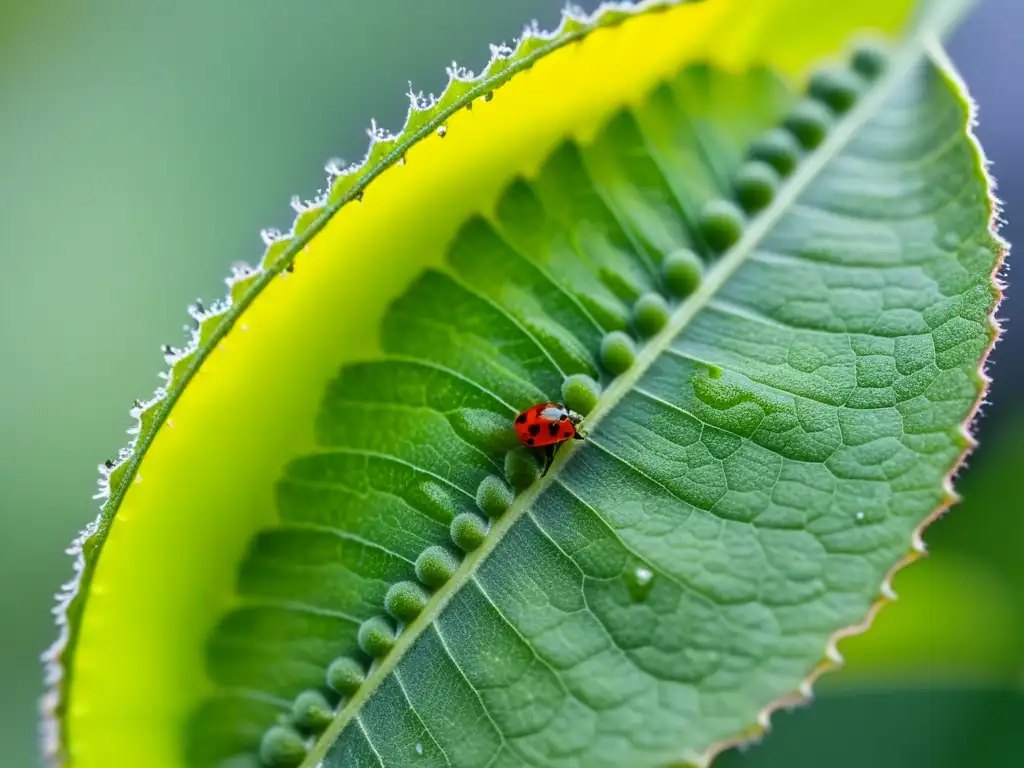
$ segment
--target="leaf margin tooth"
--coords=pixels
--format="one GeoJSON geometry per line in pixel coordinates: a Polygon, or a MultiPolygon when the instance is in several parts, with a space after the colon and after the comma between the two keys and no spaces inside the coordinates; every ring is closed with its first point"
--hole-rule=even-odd
{"type": "Polygon", "coordinates": [[[995,194],[996,184],[989,170],[991,164],[975,132],[977,124],[977,106],[960,74],[942,46],[938,32],[927,35],[923,45],[923,56],[932,62],[950,84],[967,109],[965,134],[985,183],[988,195],[989,215],[988,236],[998,252],[989,278],[997,293],[987,319],[989,342],[981,357],[977,370],[980,385],[976,399],[959,430],[965,444],[954,465],[943,479],[943,501],[913,530],[907,553],[888,570],[878,588],[878,596],[860,622],[837,630],[828,638],[822,659],[799,684],[796,690],[762,708],[757,715],[758,730],[712,744],[689,768],[709,768],[723,751],[756,743],[770,731],[772,716],[779,710],[809,704],[814,698],[813,687],[824,674],[840,670],[846,661],[838,646],[842,640],[865,633],[870,629],[880,611],[898,599],[893,587],[893,580],[898,573],[929,555],[923,536],[932,523],[945,515],[961,498],[954,488],[954,480],[978,444],[974,431],[987,397],[991,381],[988,371],[992,351],[1002,334],[1003,329],[998,314],[1005,290],[1005,275],[1010,244],[1000,233],[1002,205],[995,194]]]}
{"type": "Polygon", "coordinates": [[[38,702],[38,737],[43,763],[52,766],[66,765],[64,719],[72,677],[64,661],[75,646],[92,573],[122,499],[132,484],[141,481],[137,468],[182,392],[207,358],[266,285],[280,274],[293,271],[297,254],[307,251],[309,242],[343,206],[362,197],[364,189],[388,167],[405,164],[405,150],[442,126],[450,115],[476,100],[490,101],[496,89],[546,55],[582,39],[597,29],[617,26],[630,18],[703,0],[604,0],[590,15],[570,3],[563,7],[558,25],[548,32],[529,24],[514,46],[490,45],[490,59],[477,75],[468,79],[456,64],[446,69],[449,79],[440,97],[420,108],[410,82],[410,106],[401,130],[396,135],[377,128],[374,120],[368,130],[370,143],[361,161],[343,167],[332,159],[326,162],[327,188],[308,203],[299,198],[304,211],[292,206],[296,215],[289,230],[278,238],[270,238],[256,268],[236,263],[226,280],[227,295],[194,314],[190,305],[187,313],[198,321],[166,370],[157,374],[162,381],[149,399],[135,402],[128,415],[135,421],[126,431],[131,438],[112,466],[98,465],[97,491],[92,498],[101,502],[97,516],[85,525],[64,552],[72,558],[72,577],[59,587],[51,609],[58,636],[38,657],[43,667],[44,691],[38,702]],[[374,150],[388,143],[395,146],[378,157],[374,150]],[[335,187],[351,180],[349,186],[335,197],[335,187]],[[423,123],[415,128],[415,119],[423,117],[423,123]]]}
{"type": "MultiPolygon", "coordinates": [[[[80,596],[90,557],[97,558],[105,531],[130,483],[140,481],[136,471],[150,441],[168,418],[178,391],[186,386],[205,358],[202,350],[211,351],[269,280],[287,270],[312,237],[340,207],[361,197],[363,189],[383,170],[404,160],[404,151],[390,150],[374,164],[375,145],[389,143],[406,133],[378,137],[375,122],[369,148],[361,163],[346,167],[346,173],[331,179],[321,204],[300,210],[290,231],[279,240],[270,241],[257,267],[238,271],[227,279],[228,297],[204,309],[198,301],[188,311],[199,325],[190,332],[187,344],[167,356],[170,369],[164,376],[166,384],[158,388],[150,400],[136,403],[129,413],[137,422],[128,433],[136,435],[111,466],[100,465],[99,492],[95,498],[104,500],[98,517],[89,523],[66,551],[74,557],[74,577],[61,588],[53,611],[62,636],[43,654],[48,689],[42,700],[44,755],[60,764],[61,737],[58,723],[63,678],[62,659],[69,646],[66,635],[74,602],[80,596]],[[366,173],[332,203],[333,182],[342,177],[355,176],[366,173]],[[302,218],[315,210],[320,212],[314,220],[300,226],[302,218]],[[271,253],[280,242],[286,243],[282,253],[271,253]],[[143,422],[147,414],[151,419],[148,426],[143,422]]],[[[921,535],[926,527],[958,500],[951,481],[975,445],[972,430],[990,381],[985,365],[1001,330],[996,316],[1002,289],[1002,275],[1009,246],[998,234],[1001,207],[991,191],[994,187],[988,171],[988,163],[974,133],[976,107],[939,44],[934,40],[928,51],[971,108],[967,131],[989,187],[992,214],[989,232],[1001,247],[993,278],[1000,292],[989,320],[991,339],[978,371],[982,384],[979,397],[961,430],[968,444],[945,480],[946,502],[915,530],[910,553],[888,573],[880,588],[881,596],[862,623],[837,631],[830,639],[823,661],[792,696],[808,698],[816,677],[841,665],[838,640],[867,630],[878,610],[890,601],[892,575],[925,554],[921,535]]],[[[558,41],[560,47],[599,27],[603,9],[630,10],[610,22],[617,25],[633,14],[684,4],[688,0],[649,0],[634,7],[626,3],[604,3],[593,15],[578,36],[563,40],[557,36],[569,17],[570,8],[563,12],[563,22],[554,33],[540,33],[530,26],[511,54],[500,59],[514,60],[521,50],[538,59],[555,48],[535,47],[538,40],[558,41]]],[[[408,139],[410,145],[443,125],[448,115],[441,107],[454,84],[474,82],[460,77],[453,67],[446,90],[426,111],[438,110],[425,127],[408,139]]],[[[491,87],[478,93],[479,85],[455,99],[460,108],[479,98],[485,99],[501,84],[528,65],[510,73],[502,68],[491,87]]],[[[767,728],[773,710],[793,702],[789,696],[760,711],[757,721],[767,728]]],[[[492,60],[477,79],[484,78],[499,57],[492,45],[492,60]]],[[[416,109],[413,105],[406,120],[408,126],[416,109]]],[[[701,765],[709,764],[719,749],[701,765]]]]}

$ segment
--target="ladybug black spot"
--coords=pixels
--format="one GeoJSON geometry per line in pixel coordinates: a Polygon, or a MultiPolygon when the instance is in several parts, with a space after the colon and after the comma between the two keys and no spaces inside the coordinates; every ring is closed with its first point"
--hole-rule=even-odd
{"type": "Polygon", "coordinates": [[[528,428],[528,433],[535,436],[539,434],[540,430],[540,425],[536,424],[531,424],[528,428]]]}
{"type": "Polygon", "coordinates": [[[549,431],[551,436],[558,436],[560,429],[560,425],[557,423],[551,423],[549,426],[549,431]]]}
{"type": "Polygon", "coordinates": [[[533,438],[527,438],[526,443],[526,444],[531,446],[534,445],[535,441],[533,438]]]}
{"type": "Polygon", "coordinates": [[[521,424],[522,424],[526,423],[527,419],[527,417],[525,413],[520,413],[516,419],[516,423],[521,424]]]}

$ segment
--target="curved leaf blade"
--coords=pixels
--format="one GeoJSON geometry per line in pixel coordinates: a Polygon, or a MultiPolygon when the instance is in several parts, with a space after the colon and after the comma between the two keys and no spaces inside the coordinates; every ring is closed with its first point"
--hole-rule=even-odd
{"type": "MultiPolygon", "coordinates": [[[[626,325],[629,321],[628,307],[631,300],[639,293],[658,283],[657,269],[658,263],[668,249],[687,243],[702,250],[704,245],[695,229],[696,206],[716,190],[720,194],[729,192],[729,162],[709,163],[703,187],[698,184],[696,190],[687,188],[686,184],[678,185],[678,178],[660,168],[654,167],[653,174],[642,171],[643,155],[654,160],[654,164],[670,162],[674,158],[659,155],[656,149],[657,124],[655,120],[643,124],[643,120],[630,121],[630,115],[626,114],[622,120],[613,120],[609,125],[614,128],[614,140],[609,142],[605,152],[592,150],[599,142],[581,144],[584,168],[590,177],[595,177],[605,184],[605,192],[610,194],[602,202],[613,210],[617,226],[627,233],[623,239],[622,232],[615,232],[610,228],[598,239],[599,245],[595,248],[592,240],[584,247],[570,235],[569,239],[577,251],[591,253],[597,252],[607,260],[600,265],[592,264],[574,276],[567,260],[558,258],[562,252],[557,247],[542,255],[554,257],[552,263],[558,266],[538,268],[534,265],[525,271],[519,266],[500,282],[514,286],[514,290],[501,290],[489,294],[487,281],[478,274],[474,280],[472,254],[482,252],[490,254],[495,243],[488,243],[487,225],[498,228],[505,239],[512,253],[503,255],[493,261],[493,265],[507,264],[519,253],[525,252],[528,256],[527,260],[536,259],[542,252],[549,233],[545,227],[539,227],[541,246],[539,250],[531,226],[539,222],[525,211],[535,210],[538,200],[543,210],[546,205],[553,213],[559,196],[548,194],[546,199],[538,187],[535,196],[536,200],[530,200],[529,189],[520,188],[517,194],[511,194],[512,188],[507,189],[511,203],[506,207],[499,206],[492,223],[485,220],[477,221],[482,225],[472,234],[480,240],[474,241],[463,232],[459,238],[458,243],[472,242],[473,246],[465,252],[469,255],[460,263],[454,249],[451,253],[444,270],[431,277],[429,272],[423,283],[425,287],[419,297],[411,304],[407,304],[404,320],[395,326],[396,330],[388,332],[388,323],[394,319],[392,314],[385,321],[383,339],[384,352],[401,353],[403,359],[382,363],[386,365],[399,362],[409,366],[415,366],[425,361],[410,359],[425,354],[429,357],[447,352],[464,352],[473,348],[474,344],[445,345],[436,334],[437,329],[432,327],[429,332],[435,334],[433,341],[420,345],[408,342],[409,321],[412,317],[413,336],[424,330],[424,324],[428,325],[456,305],[447,300],[470,293],[473,299],[463,309],[458,322],[448,324],[452,327],[443,334],[458,333],[466,330],[465,323],[474,323],[489,312],[491,317],[479,338],[485,343],[479,346],[474,360],[468,363],[459,355],[445,359],[440,362],[432,361],[440,371],[435,370],[426,372],[434,379],[447,377],[447,383],[439,391],[434,383],[422,383],[423,392],[413,392],[411,402],[404,402],[410,399],[410,392],[383,392],[381,385],[395,371],[380,373],[368,369],[377,364],[371,364],[362,372],[363,378],[361,384],[357,367],[351,366],[344,371],[335,393],[340,395],[333,407],[341,410],[341,415],[334,413],[336,423],[332,426],[332,419],[327,415],[332,407],[329,399],[319,420],[316,439],[322,446],[329,446],[334,454],[339,447],[364,463],[351,474],[365,478],[375,474],[369,469],[370,464],[389,457],[376,455],[387,451],[376,451],[380,446],[366,448],[376,440],[373,425],[391,424],[383,431],[390,434],[394,427],[423,426],[422,430],[414,434],[408,442],[415,446],[421,446],[411,460],[405,459],[407,467],[417,471],[422,469],[421,464],[439,461],[437,455],[429,455],[432,450],[436,454],[436,446],[444,446],[440,458],[444,472],[422,473],[416,477],[415,482],[408,484],[407,490],[417,491],[421,494],[404,500],[409,509],[417,505],[429,509],[431,503],[436,506],[433,523],[429,522],[430,514],[424,515],[418,540],[406,537],[407,531],[402,530],[397,537],[385,527],[376,531],[368,541],[371,547],[378,546],[386,539],[386,545],[403,544],[407,546],[404,554],[398,550],[402,547],[394,547],[386,553],[393,561],[390,568],[373,572],[366,576],[365,589],[357,590],[357,599],[364,599],[364,611],[378,611],[383,587],[409,573],[408,567],[419,542],[419,546],[443,532],[444,524],[454,508],[450,496],[460,488],[467,499],[471,494],[475,481],[483,473],[492,472],[499,468],[504,437],[496,426],[513,405],[539,393],[551,396],[565,373],[581,371],[597,374],[599,370],[594,342],[605,331],[626,325]],[[627,145],[638,136],[645,141],[645,151],[639,159],[635,156],[630,159],[634,162],[626,163],[625,178],[604,175],[608,170],[608,165],[602,166],[602,155],[614,155],[616,149],[624,144],[627,145]],[[443,417],[426,419],[413,425],[405,415],[403,408],[419,409],[439,413],[443,417]],[[475,380],[488,364],[493,368],[493,377],[481,387],[475,380]],[[420,402],[415,399],[431,400],[422,396],[424,391],[430,395],[444,394],[455,395],[455,399],[434,398],[431,402],[420,402]],[[381,582],[380,595],[367,585],[371,581],[381,582]],[[516,232],[517,217],[526,221],[527,225],[516,232]],[[630,259],[642,256],[646,253],[649,258],[639,258],[638,263],[632,263],[630,259]],[[356,390],[362,399],[354,399],[349,395],[356,390]],[[530,340],[539,348],[535,353],[531,351],[530,340]],[[660,185],[656,182],[660,174],[666,183],[660,185]],[[642,190],[640,195],[630,193],[631,187],[635,190],[642,190]],[[476,385],[475,389],[465,386],[467,382],[476,385]],[[624,242],[626,254],[619,252],[624,242]],[[688,210],[687,201],[696,204],[688,210]],[[450,451],[451,445],[463,447],[450,451]],[[360,416],[368,423],[360,424],[360,416]],[[616,194],[625,191],[625,198],[616,194]],[[497,347],[492,344],[496,339],[499,343],[497,347]],[[502,389],[501,393],[494,392],[498,387],[502,389]],[[337,428],[342,424],[346,425],[344,429],[337,428]],[[423,452],[422,447],[427,447],[427,452],[423,452]],[[463,373],[458,374],[461,366],[463,373]],[[516,240],[517,233],[521,241],[516,240]],[[347,408],[351,413],[343,412],[347,408]],[[498,332],[497,338],[492,334],[498,332]]],[[[296,608],[303,608],[302,604],[291,601],[289,595],[281,596],[276,591],[288,588],[287,579],[280,578],[280,573],[267,577],[267,565],[272,571],[275,565],[272,561],[283,558],[308,559],[311,554],[321,548],[323,553],[323,562],[328,565],[332,559],[346,570],[349,565],[362,563],[365,559],[362,554],[355,557],[336,551],[332,554],[329,549],[322,549],[320,539],[302,525],[311,529],[319,524],[301,520],[300,531],[289,531],[287,536],[282,536],[276,528],[262,535],[250,548],[250,555],[244,564],[240,583],[243,599],[254,597],[257,605],[249,606],[254,609],[250,615],[251,621],[248,625],[243,621],[236,626],[240,635],[249,634],[265,640],[268,632],[272,633],[280,626],[276,621],[266,622],[267,610],[280,609],[280,616],[293,614],[296,608]],[[277,606],[270,605],[276,598],[284,603],[277,606]]],[[[772,377],[772,360],[759,360],[763,365],[762,369],[748,370],[742,368],[743,357],[747,350],[726,349],[728,353],[736,356],[738,360],[727,360],[725,366],[699,358],[696,369],[690,372],[693,395],[701,404],[685,403],[693,406],[695,410],[701,407],[727,412],[729,418],[744,418],[750,416],[751,409],[761,409],[763,413],[778,417],[787,415],[784,403],[777,402],[760,389],[778,390],[780,381],[772,377]],[[719,377],[715,375],[725,368],[725,373],[719,377]],[[741,377],[735,381],[738,368],[741,377]],[[742,414],[738,409],[745,409],[742,414]]],[[[312,678],[316,672],[321,671],[319,658],[328,651],[336,652],[336,648],[310,648],[315,652],[297,665],[290,664],[294,659],[294,637],[284,637],[282,647],[290,661],[280,666],[281,675],[272,675],[279,678],[284,696],[290,696],[297,676],[308,675],[312,678]]],[[[631,598],[645,603],[653,591],[646,588],[661,584],[660,577],[650,582],[653,571],[648,567],[649,563],[638,557],[633,571],[625,570],[619,576],[631,598]],[[639,593],[644,599],[636,598],[639,593]]],[[[736,313],[737,306],[731,297],[708,307],[728,316],[731,310],[740,317],[723,322],[730,332],[738,332],[730,323],[741,327],[740,320],[761,321],[768,319],[779,320],[770,316],[779,309],[770,303],[765,307],[757,306],[753,309],[745,307],[749,311],[736,313]]],[[[604,424],[616,425],[615,416],[623,409],[635,406],[631,401],[632,394],[626,384],[632,382],[632,376],[626,376],[612,387],[598,411],[608,414],[604,424]]],[[[818,383],[813,375],[815,363],[821,368],[821,359],[816,359],[814,353],[821,350],[806,349],[797,344],[797,351],[800,357],[797,362],[807,366],[810,370],[799,369],[805,375],[804,388],[794,395],[812,399],[814,385],[818,383]]],[[[620,431],[613,430],[610,434],[612,438],[622,440],[622,446],[606,441],[605,449],[616,449],[616,456],[623,452],[621,448],[632,448],[638,433],[641,437],[647,435],[642,428],[632,435],[628,427],[646,426],[628,417],[618,427],[620,431]]],[[[273,712],[288,705],[288,698],[275,699],[272,695],[262,700],[260,713],[252,720],[248,739],[258,736],[261,729],[269,720],[273,712]]],[[[724,432],[720,427],[715,427],[713,419],[706,415],[701,430],[707,429],[710,435],[708,439],[723,456],[713,456],[722,463],[728,458],[725,454],[730,448],[728,435],[717,435],[710,430],[716,428],[724,432]]],[[[327,599],[336,599],[345,589],[349,583],[346,576],[318,594],[316,590],[309,592],[310,584],[308,580],[300,589],[300,597],[312,596],[327,599]]],[[[240,680],[247,681],[250,670],[244,653],[239,656],[237,647],[231,648],[230,643],[225,647],[224,660],[229,665],[234,664],[240,680]]],[[[634,370],[642,373],[656,371],[655,359],[659,357],[653,350],[660,350],[668,345],[657,343],[649,346],[641,355],[641,363],[634,370]]],[[[494,533],[499,534],[508,530],[507,538],[492,537],[489,547],[505,541],[511,541],[518,527],[512,528],[516,518],[509,514],[507,526],[501,522],[494,533]]],[[[872,381],[885,379],[886,371],[878,367],[884,365],[875,360],[866,363],[865,376],[872,381]]],[[[391,467],[382,474],[377,471],[378,476],[386,477],[382,484],[386,493],[402,482],[396,475],[395,468],[391,467]]],[[[800,326],[800,321],[806,321],[805,308],[793,316],[786,315],[780,323],[784,326],[789,325],[797,331],[808,330],[800,326]]],[[[801,429],[806,426],[804,422],[814,425],[815,419],[823,415],[812,408],[795,413],[801,429]]],[[[381,681],[380,694],[386,699],[386,688],[394,686],[390,678],[386,677],[385,662],[377,670],[374,680],[381,681]]],[[[697,313],[681,322],[679,318],[685,316],[685,311],[676,315],[675,326],[682,327],[688,323],[699,329],[702,313],[697,313]]],[[[337,622],[326,622],[322,627],[313,621],[311,635],[316,646],[318,636],[330,634],[329,625],[333,626],[337,622]]],[[[433,615],[433,611],[442,608],[451,597],[454,591],[449,589],[436,598],[428,615],[433,615]]],[[[311,465],[306,467],[308,480],[311,475],[314,480],[325,472],[332,472],[337,468],[311,465]]],[[[211,671],[215,679],[223,669],[222,663],[216,658],[216,635],[211,658],[211,671]]],[[[316,506],[307,499],[303,502],[292,500],[291,505],[300,515],[316,506]]],[[[567,219],[581,224],[583,220],[575,212],[567,216],[563,215],[558,223],[562,228],[566,227],[567,219]]],[[[612,428],[599,426],[594,433],[595,441],[591,447],[600,450],[599,437],[605,437],[605,430],[612,428]]],[[[592,453],[589,448],[572,460],[566,468],[567,472],[592,453]]],[[[407,631],[403,636],[402,644],[407,636],[409,640],[401,647],[404,652],[416,638],[416,633],[407,631]]],[[[278,512],[287,513],[288,504],[283,494],[279,499],[278,512]]],[[[482,563],[481,572],[491,560],[484,557],[485,552],[471,562],[482,563]]],[[[849,422],[840,425],[840,431],[860,428],[864,426],[849,422]]],[[[750,295],[742,292],[738,298],[739,304],[753,301],[750,295]]],[[[754,439],[757,434],[755,430],[747,434],[741,434],[737,437],[750,441],[754,439]]],[[[520,498],[517,509],[522,511],[532,496],[520,498]]],[[[587,221],[587,226],[580,226],[579,231],[592,235],[591,221],[587,221]]],[[[218,728],[218,718],[206,719],[205,724],[218,728]]],[[[663,397],[654,401],[660,407],[672,402],[663,397]]],[[[227,727],[227,738],[234,738],[238,734],[233,728],[227,727]]],[[[808,295],[801,300],[812,305],[817,296],[808,295]]],[[[404,525],[409,516],[400,514],[394,516],[404,525]]],[[[374,707],[375,698],[371,697],[367,704],[368,710],[374,707]]],[[[297,462],[290,471],[290,476],[294,475],[301,462],[297,462]]],[[[872,352],[868,357],[885,357],[884,353],[872,352]]],[[[962,340],[954,332],[953,347],[962,340]]],[[[761,446],[779,452],[779,445],[761,446]]],[[[424,748],[424,742],[415,742],[412,747],[424,748]]],[[[365,690],[376,697],[372,684],[365,690]]],[[[758,236],[764,235],[768,228],[762,224],[762,231],[758,236]]],[[[542,502],[550,491],[536,498],[542,502]]],[[[652,400],[650,392],[645,391],[644,398],[652,400]]],[[[284,490],[290,483],[286,480],[280,487],[284,490]]],[[[309,615],[316,616],[316,611],[303,611],[309,615]]],[[[421,622],[421,629],[426,628],[429,622],[421,622]]],[[[272,667],[263,664],[263,669],[273,671],[272,667]]],[[[736,154],[737,161],[743,154],[739,150],[736,154]]],[[[412,368],[405,368],[402,375],[407,374],[412,368]]],[[[394,507],[400,512],[408,509],[401,507],[394,507]]],[[[722,348],[716,345],[714,349],[721,353],[722,348]]],[[[818,405],[835,405],[827,401],[818,405]]],[[[785,422],[785,418],[777,418],[776,422],[785,422]]],[[[867,293],[878,286],[864,289],[867,293]]],[[[239,701],[235,699],[232,703],[236,707],[239,701]]],[[[744,465],[744,473],[751,468],[744,465]]],[[[861,371],[859,366],[856,372],[859,377],[861,371]]],[[[423,751],[415,750],[419,757],[423,751]]],[[[726,288],[734,281],[727,281],[726,288]]],[[[407,296],[416,297],[411,291],[407,296]]],[[[608,383],[609,379],[605,374],[604,379],[608,383]]],[[[702,492],[708,489],[701,485],[702,492]]],[[[906,318],[895,318],[902,322],[906,318]]],[[[871,390],[880,387],[866,387],[871,390]]],[[[750,341],[748,337],[746,341],[749,347],[750,341]]],[[[669,418],[679,418],[675,414],[669,418]]],[[[879,425],[871,425],[872,430],[879,425]]],[[[219,725],[224,725],[224,721],[219,721],[219,725]]],[[[826,395],[836,394],[827,391],[826,395]]],[[[393,658],[400,659],[397,653],[393,658]]],[[[705,339],[703,343],[712,344],[705,339]]],[[[871,265],[874,269],[880,265],[871,265]]],[[[640,467],[646,473],[647,468],[640,467]]],[[[297,486],[303,483],[291,483],[297,486]]],[[[716,147],[720,152],[723,147],[716,147]]],[[[712,446],[705,446],[710,451],[712,446]]],[[[693,179],[686,178],[687,183],[693,179]]],[[[617,164],[613,159],[612,166],[617,164]]],[[[824,429],[816,431],[828,432],[824,429]]],[[[599,421],[592,417],[593,422],[599,421]]],[[[836,369],[842,368],[837,364],[836,369]]],[[[962,134],[962,125],[959,129],[962,134]]]]}
{"type": "MultiPolygon", "coordinates": [[[[678,758],[703,765],[722,743],[752,730],[760,714],[784,698],[801,695],[836,635],[858,625],[879,601],[887,573],[909,553],[914,532],[951,498],[945,479],[970,444],[962,429],[983,388],[976,363],[992,342],[993,274],[1000,250],[989,234],[990,202],[974,148],[966,134],[968,108],[942,70],[909,52],[796,172],[774,201],[642,352],[632,370],[613,381],[589,418],[590,440],[522,495],[377,667],[310,756],[309,765],[401,764],[421,759],[441,765],[655,765],[678,758]]],[[[541,264],[565,232],[550,225],[531,180],[521,180],[499,201],[495,223],[471,222],[452,245],[447,272],[428,272],[396,302],[383,323],[383,348],[400,359],[344,370],[320,410],[317,453],[293,464],[280,488],[284,526],[260,536],[243,567],[242,596],[284,601],[253,626],[230,616],[214,636],[212,672],[222,684],[285,696],[320,683],[321,670],[334,654],[360,654],[355,630],[382,602],[388,585],[413,576],[413,561],[424,546],[444,541],[447,522],[473,507],[476,486],[500,468],[501,450],[465,428],[469,412],[489,425],[557,391],[565,374],[594,371],[585,356],[555,355],[607,330],[584,310],[588,289],[544,274],[541,264]],[[285,634],[274,654],[295,659],[314,636],[324,657],[297,671],[244,650],[246,641],[264,645],[271,623],[285,634]],[[493,291],[472,276],[495,274],[491,260],[531,267],[493,291]],[[314,628],[306,612],[336,610],[346,615],[314,628]],[[290,528],[295,515],[319,527],[298,539],[290,528]],[[430,530],[410,537],[404,521],[421,517],[430,530]],[[320,491],[296,501],[290,489],[305,484],[320,491]],[[536,247],[515,249],[516,237],[532,234],[536,247]],[[325,569],[349,569],[331,584],[325,569]]],[[[705,183],[691,198],[672,184],[675,168],[659,161],[652,115],[666,105],[658,90],[634,112],[620,114],[578,152],[613,230],[619,222],[658,264],[677,247],[703,247],[685,216],[719,191],[710,162],[705,183]]],[[[717,156],[730,179],[743,152],[717,156]]],[[[739,140],[741,147],[781,115],[780,109],[739,140]]],[[[569,150],[557,150],[553,162],[564,171],[569,150]]],[[[207,708],[198,721],[217,721],[218,711],[207,708]]]]}
{"type": "Polygon", "coordinates": [[[686,306],[663,346],[569,462],[530,503],[449,602],[349,721],[325,755],[324,765],[400,764],[413,758],[409,744],[427,743],[452,765],[498,764],[651,765],[679,757],[703,764],[715,743],[749,730],[754,714],[800,691],[835,633],[858,623],[869,613],[889,569],[907,555],[913,532],[949,500],[945,478],[970,443],[961,428],[983,389],[975,363],[994,339],[989,320],[996,294],[989,280],[999,255],[987,233],[990,206],[973,149],[964,134],[967,109],[939,70],[920,66],[905,76],[871,120],[821,160],[820,171],[759,241],[732,253],[736,271],[704,293],[699,311],[686,306]],[[637,573],[652,581],[638,599],[637,573]],[[720,379],[706,375],[710,365],[725,370],[720,379]]]}

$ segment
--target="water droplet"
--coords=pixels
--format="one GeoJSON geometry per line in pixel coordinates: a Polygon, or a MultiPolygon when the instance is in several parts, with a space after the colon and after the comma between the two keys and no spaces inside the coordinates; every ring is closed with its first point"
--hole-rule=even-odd
{"type": "Polygon", "coordinates": [[[407,95],[413,109],[420,111],[428,110],[434,107],[437,102],[437,97],[432,93],[426,96],[422,91],[414,91],[410,81],[407,95]]]}
{"type": "Polygon", "coordinates": [[[375,119],[371,119],[371,127],[367,130],[368,135],[373,143],[384,142],[392,140],[395,138],[389,131],[378,126],[375,119]]]}
{"type": "Polygon", "coordinates": [[[416,743],[415,747],[417,754],[418,754],[422,755],[423,751],[423,747],[421,743],[416,743]]]}
{"type": "Polygon", "coordinates": [[[279,241],[283,236],[279,229],[272,228],[265,228],[260,231],[260,236],[265,246],[270,246],[279,241]]]}
{"type": "Polygon", "coordinates": [[[654,574],[650,569],[644,566],[638,566],[625,574],[625,580],[626,586],[633,600],[640,602],[645,600],[650,592],[654,581],[654,574]]]}
{"type": "Polygon", "coordinates": [[[444,138],[447,133],[447,129],[446,125],[442,125],[437,128],[437,134],[440,138],[444,138]]]}
{"type": "Polygon", "coordinates": [[[855,516],[857,522],[860,523],[864,523],[865,521],[865,513],[861,511],[862,512],[857,512],[855,516]]]}
{"type": "Polygon", "coordinates": [[[490,46],[491,55],[494,60],[507,58],[513,54],[514,50],[504,42],[498,45],[492,44],[490,46]]]}

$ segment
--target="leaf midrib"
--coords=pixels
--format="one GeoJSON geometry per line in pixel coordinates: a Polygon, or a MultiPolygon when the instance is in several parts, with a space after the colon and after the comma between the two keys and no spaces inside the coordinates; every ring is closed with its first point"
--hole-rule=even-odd
{"type": "MultiPolygon", "coordinates": [[[[837,119],[818,148],[803,156],[792,176],[787,178],[769,207],[749,221],[739,241],[721,257],[705,275],[698,289],[677,308],[662,331],[647,341],[638,354],[633,365],[605,390],[583,424],[590,431],[633,388],[654,362],[719,291],[808,187],[866,123],[873,117],[902,78],[924,55],[935,35],[948,28],[957,16],[949,3],[927,32],[912,35],[890,59],[887,68],[849,112],[837,119]]],[[[478,565],[495,549],[507,533],[532,507],[533,503],[555,480],[560,469],[584,443],[571,441],[559,454],[549,472],[516,497],[512,505],[493,525],[481,547],[467,555],[453,577],[432,596],[417,619],[403,629],[390,653],[381,661],[374,661],[365,681],[319,738],[299,768],[316,768],[344,729],[357,718],[363,706],[385,678],[392,673],[409,649],[442,612],[450,600],[474,575],[478,565]]]]}

